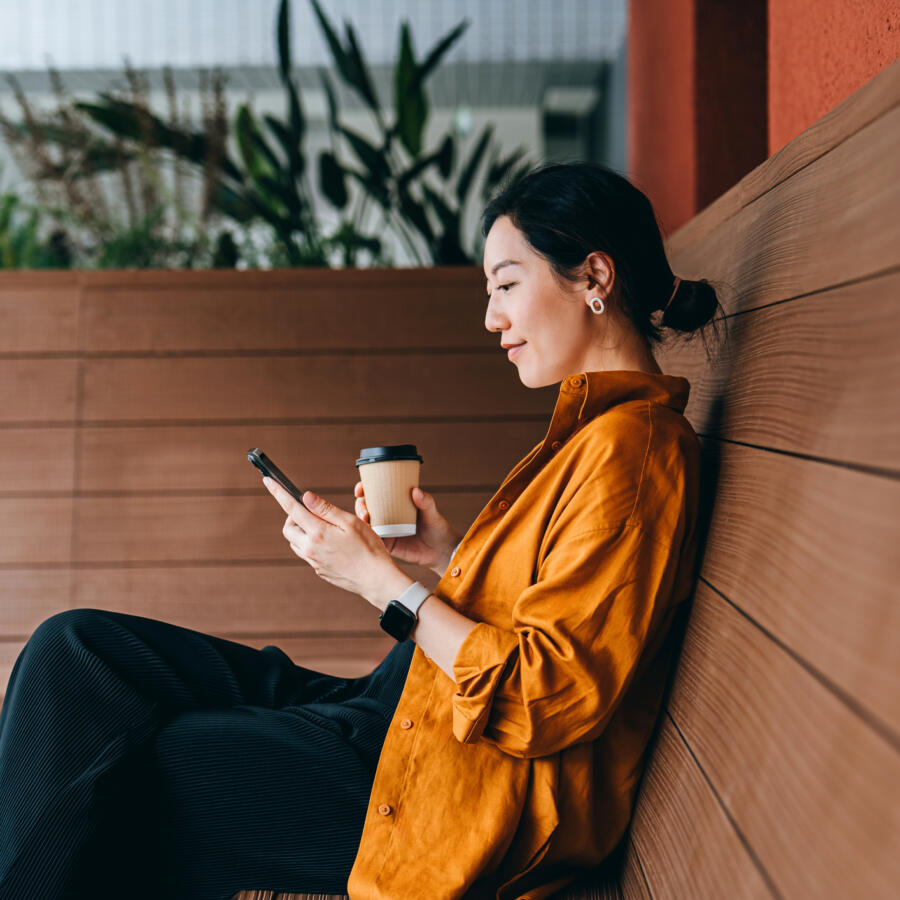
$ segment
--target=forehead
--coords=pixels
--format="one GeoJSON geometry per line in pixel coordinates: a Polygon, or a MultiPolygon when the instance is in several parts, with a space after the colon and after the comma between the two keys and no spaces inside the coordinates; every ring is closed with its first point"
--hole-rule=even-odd
{"type": "Polygon", "coordinates": [[[501,264],[515,261],[522,267],[526,266],[531,253],[522,235],[507,216],[497,218],[486,237],[484,248],[483,265],[485,275],[489,278],[495,274],[493,270],[502,271],[501,264]]]}

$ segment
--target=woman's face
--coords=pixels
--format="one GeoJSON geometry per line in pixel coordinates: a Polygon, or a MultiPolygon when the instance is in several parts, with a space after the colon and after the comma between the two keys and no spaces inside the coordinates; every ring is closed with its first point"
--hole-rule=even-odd
{"type": "MultiPolygon", "coordinates": [[[[484,249],[484,268],[489,299],[485,319],[486,330],[500,333],[500,344],[526,343],[512,358],[523,384],[535,388],[560,382],[571,373],[596,369],[598,328],[596,320],[608,316],[595,316],[587,306],[588,280],[565,291],[556,281],[547,262],[530,248],[522,234],[506,215],[496,219],[487,236],[484,249]]],[[[590,295],[604,296],[603,292],[595,290],[590,295]]]]}

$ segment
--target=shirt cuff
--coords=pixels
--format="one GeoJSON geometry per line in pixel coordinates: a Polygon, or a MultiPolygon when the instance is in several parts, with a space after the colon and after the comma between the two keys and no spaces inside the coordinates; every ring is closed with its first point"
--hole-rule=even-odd
{"type": "Polygon", "coordinates": [[[450,556],[450,558],[451,562],[453,558],[458,550],[460,545],[461,545],[462,541],[460,541],[453,550],[450,556]]]}
{"type": "Polygon", "coordinates": [[[515,659],[518,652],[519,641],[516,633],[503,630],[485,622],[478,622],[467,634],[459,648],[452,667],[453,675],[458,688],[452,700],[452,730],[457,739],[464,744],[476,741],[481,737],[490,714],[493,698],[508,664],[515,659]]]}

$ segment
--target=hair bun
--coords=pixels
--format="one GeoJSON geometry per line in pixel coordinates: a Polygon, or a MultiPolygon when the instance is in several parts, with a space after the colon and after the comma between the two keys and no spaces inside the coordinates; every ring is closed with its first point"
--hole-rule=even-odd
{"type": "Polygon", "coordinates": [[[664,309],[661,324],[666,327],[681,332],[693,332],[710,322],[713,318],[718,307],[718,301],[715,289],[704,279],[696,281],[682,279],[677,286],[668,306],[664,309]]]}

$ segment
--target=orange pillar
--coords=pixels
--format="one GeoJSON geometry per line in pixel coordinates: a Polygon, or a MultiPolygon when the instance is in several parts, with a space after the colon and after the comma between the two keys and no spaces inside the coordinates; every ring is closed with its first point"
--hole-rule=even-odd
{"type": "Polygon", "coordinates": [[[670,234],[767,157],[768,139],[767,127],[766,0],[630,0],[627,105],[628,177],[647,194],[655,208],[664,234],[670,234]]]}

